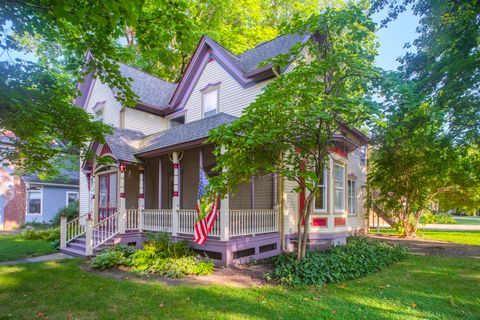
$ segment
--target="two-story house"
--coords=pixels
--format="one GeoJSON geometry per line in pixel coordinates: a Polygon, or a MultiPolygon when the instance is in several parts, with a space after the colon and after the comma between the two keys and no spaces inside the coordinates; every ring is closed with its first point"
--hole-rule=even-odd
{"type": "MultiPolygon", "coordinates": [[[[95,142],[90,146],[97,154],[112,157],[113,163],[105,167],[94,162],[82,163],[80,178],[80,204],[81,216],[64,227],[66,233],[62,251],[80,255],[91,255],[105,243],[118,242],[141,244],[146,231],[168,231],[173,238],[189,240],[195,249],[204,253],[220,264],[228,264],[269,257],[292,248],[296,238],[296,221],[302,204],[297,193],[293,192],[294,184],[274,175],[255,176],[234,193],[221,200],[219,213],[206,244],[202,248],[193,243],[196,201],[199,181],[199,169],[203,168],[209,175],[215,164],[212,146],[204,143],[211,129],[230,123],[242,115],[242,110],[252,103],[274,76],[270,66],[257,67],[259,63],[282,53],[287,53],[295,43],[311,40],[309,36],[283,35],[236,56],[208,37],[202,37],[179,83],[173,84],[121,63],[120,70],[125,77],[131,78],[131,87],[139,98],[136,108],[124,107],[116,98],[117,92],[90,74],[80,86],[82,94],[75,102],[98,120],[111,125],[115,131],[106,138],[106,144],[95,142]],[[83,220],[90,216],[93,220],[87,229],[83,220]],[[85,241],[86,229],[90,233],[85,241]]],[[[311,227],[310,244],[322,246],[344,242],[348,233],[365,229],[362,187],[366,178],[365,160],[361,151],[368,139],[355,128],[339,132],[322,188],[316,197],[310,222],[311,227]]]]}

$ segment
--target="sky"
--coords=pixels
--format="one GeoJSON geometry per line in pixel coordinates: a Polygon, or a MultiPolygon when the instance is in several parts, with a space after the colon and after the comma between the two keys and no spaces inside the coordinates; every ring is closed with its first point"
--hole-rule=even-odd
{"type": "MultiPolygon", "coordinates": [[[[397,58],[404,55],[407,51],[403,47],[405,43],[411,43],[418,35],[415,30],[418,24],[419,18],[415,16],[411,10],[409,10],[399,15],[397,19],[389,23],[387,27],[379,30],[377,33],[379,45],[381,46],[377,49],[379,54],[376,60],[376,65],[387,70],[395,70],[399,65],[397,58]]],[[[386,17],[387,13],[385,11],[374,15],[373,20],[379,25],[381,20],[386,17]]]]}
{"type": "MultiPolygon", "coordinates": [[[[410,9],[400,15],[397,19],[389,23],[387,27],[379,30],[377,33],[380,46],[378,49],[379,54],[376,61],[377,66],[387,70],[395,70],[399,65],[397,58],[405,54],[406,51],[403,47],[405,43],[413,41],[417,36],[415,30],[418,23],[418,19],[410,9]]],[[[10,58],[6,52],[0,57],[0,61],[4,61],[17,58],[29,60],[36,60],[33,54],[25,54],[18,52],[10,51],[10,58]]],[[[375,14],[373,18],[378,25],[382,19],[386,17],[386,10],[377,14],[375,14]]]]}

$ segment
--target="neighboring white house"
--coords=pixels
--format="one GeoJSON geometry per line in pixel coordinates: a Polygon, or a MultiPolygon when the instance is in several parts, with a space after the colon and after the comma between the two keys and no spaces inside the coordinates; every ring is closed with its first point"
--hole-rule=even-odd
{"type": "MultiPolygon", "coordinates": [[[[134,68],[120,63],[120,70],[124,76],[132,79],[131,85],[139,100],[136,108],[125,108],[116,98],[116,92],[90,74],[79,88],[83,93],[76,103],[99,120],[111,125],[115,132],[106,138],[106,144],[92,143],[91,148],[99,155],[110,156],[114,161],[113,165],[101,166],[92,161],[83,163],[80,176],[80,215],[92,214],[97,232],[107,225],[114,225],[106,236],[94,242],[94,248],[113,238],[125,242],[141,242],[143,231],[168,231],[174,237],[193,240],[193,227],[200,166],[209,174],[215,163],[212,146],[204,144],[210,130],[233,121],[241,115],[243,109],[252,103],[274,76],[270,66],[256,68],[259,63],[280,53],[288,53],[293,44],[309,40],[309,36],[283,35],[236,56],[208,37],[202,37],[179,84],[172,84],[134,68]]],[[[193,246],[223,264],[247,261],[252,258],[258,259],[278,254],[281,249],[291,249],[296,239],[296,222],[301,205],[299,194],[293,192],[293,184],[273,175],[252,177],[252,182],[240,186],[237,192],[222,200],[220,213],[205,247],[193,246]]],[[[325,183],[315,200],[314,212],[309,222],[311,226],[310,244],[319,246],[345,242],[346,233],[365,230],[363,186],[366,178],[365,149],[367,138],[357,130],[347,128],[339,133],[325,177],[325,183]]],[[[69,235],[70,244],[64,250],[79,254],[85,248],[76,243],[75,238],[84,234],[80,231],[69,235]]]]}

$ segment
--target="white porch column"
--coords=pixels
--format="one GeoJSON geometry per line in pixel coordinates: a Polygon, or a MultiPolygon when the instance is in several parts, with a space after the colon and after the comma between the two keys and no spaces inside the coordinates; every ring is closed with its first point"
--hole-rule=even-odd
{"type": "Polygon", "coordinates": [[[60,216],[60,247],[61,249],[66,248],[66,244],[67,244],[66,240],[67,234],[67,219],[65,213],[62,213],[60,216]]]}
{"type": "Polygon", "coordinates": [[[119,207],[118,230],[120,234],[121,234],[125,233],[126,229],[126,210],[125,189],[125,177],[126,165],[124,164],[120,164],[119,174],[120,176],[119,190],[120,196],[119,207]]]}
{"type": "MultiPolygon", "coordinates": [[[[227,194],[220,202],[220,240],[223,241],[228,241],[229,239],[229,194],[227,194]]],[[[224,147],[222,147],[220,152],[224,153],[225,151],[224,147]]],[[[222,169],[225,170],[229,170],[226,168],[222,169]]]]}
{"type": "Polygon", "coordinates": [[[85,242],[86,252],[85,252],[87,256],[89,256],[93,255],[93,220],[90,214],[87,216],[86,223],[86,232],[85,236],[86,238],[85,242]]]}
{"type": "Polygon", "coordinates": [[[178,154],[177,152],[172,152],[172,160],[174,169],[173,186],[172,209],[172,236],[176,236],[178,231],[179,221],[178,216],[178,212],[180,203],[179,194],[179,170],[180,166],[178,154]]]}
{"type": "Polygon", "coordinates": [[[138,209],[140,210],[144,210],[145,208],[144,189],[144,169],[143,167],[139,167],[139,186],[138,205],[138,209]]]}

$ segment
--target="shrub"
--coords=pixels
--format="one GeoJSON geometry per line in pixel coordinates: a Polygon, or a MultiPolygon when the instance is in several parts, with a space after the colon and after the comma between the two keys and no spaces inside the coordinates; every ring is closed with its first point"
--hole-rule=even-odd
{"type": "Polygon", "coordinates": [[[195,253],[191,249],[186,241],[171,242],[167,233],[161,233],[156,235],[151,235],[148,242],[144,244],[144,248],[135,252],[132,256],[131,263],[132,268],[137,271],[143,271],[155,273],[165,276],[175,278],[193,274],[196,275],[205,275],[210,274],[213,270],[213,263],[209,261],[202,261],[195,257],[195,253]]]}
{"type": "Polygon", "coordinates": [[[439,224],[455,224],[457,223],[455,219],[453,218],[451,214],[445,213],[440,213],[436,215],[436,223],[439,224]]]}
{"type": "Polygon", "coordinates": [[[21,234],[22,239],[33,240],[41,240],[50,241],[59,240],[60,238],[60,230],[57,228],[53,229],[38,230],[32,229],[24,229],[21,234]]]}
{"type": "Polygon", "coordinates": [[[434,214],[430,212],[427,212],[422,215],[419,220],[420,223],[425,225],[426,224],[456,224],[455,218],[454,220],[452,216],[452,215],[448,213],[444,213],[434,214]]]}
{"type": "Polygon", "coordinates": [[[59,209],[52,220],[52,225],[57,226],[61,225],[60,224],[60,217],[62,213],[66,213],[65,214],[67,218],[67,221],[69,221],[79,217],[79,201],[76,201],[64,207],[59,209]]]}
{"type": "Polygon", "coordinates": [[[214,264],[210,261],[203,261],[199,260],[195,257],[189,256],[182,257],[176,258],[171,258],[157,259],[153,265],[151,266],[150,271],[158,274],[172,278],[176,278],[183,277],[189,275],[207,275],[213,272],[214,264]]]}
{"type": "Polygon", "coordinates": [[[362,277],[377,272],[394,263],[404,258],[408,255],[408,250],[404,247],[366,238],[356,237],[348,238],[347,245],[338,246],[326,251],[312,250],[308,250],[305,257],[302,261],[297,261],[295,253],[291,253],[283,254],[273,259],[274,269],[266,275],[267,279],[271,279],[283,284],[296,285],[302,284],[307,285],[322,285],[326,283],[334,283],[362,277]]]}
{"type": "Polygon", "coordinates": [[[93,268],[102,270],[110,268],[121,265],[130,265],[132,256],[137,249],[133,246],[118,245],[109,247],[103,250],[95,257],[90,261],[90,266],[93,268]]]}
{"type": "Polygon", "coordinates": [[[95,257],[90,261],[90,266],[93,268],[102,270],[114,267],[114,266],[126,264],[127,260],[122,252],[112,249],[104,250],[95,257]]]}

